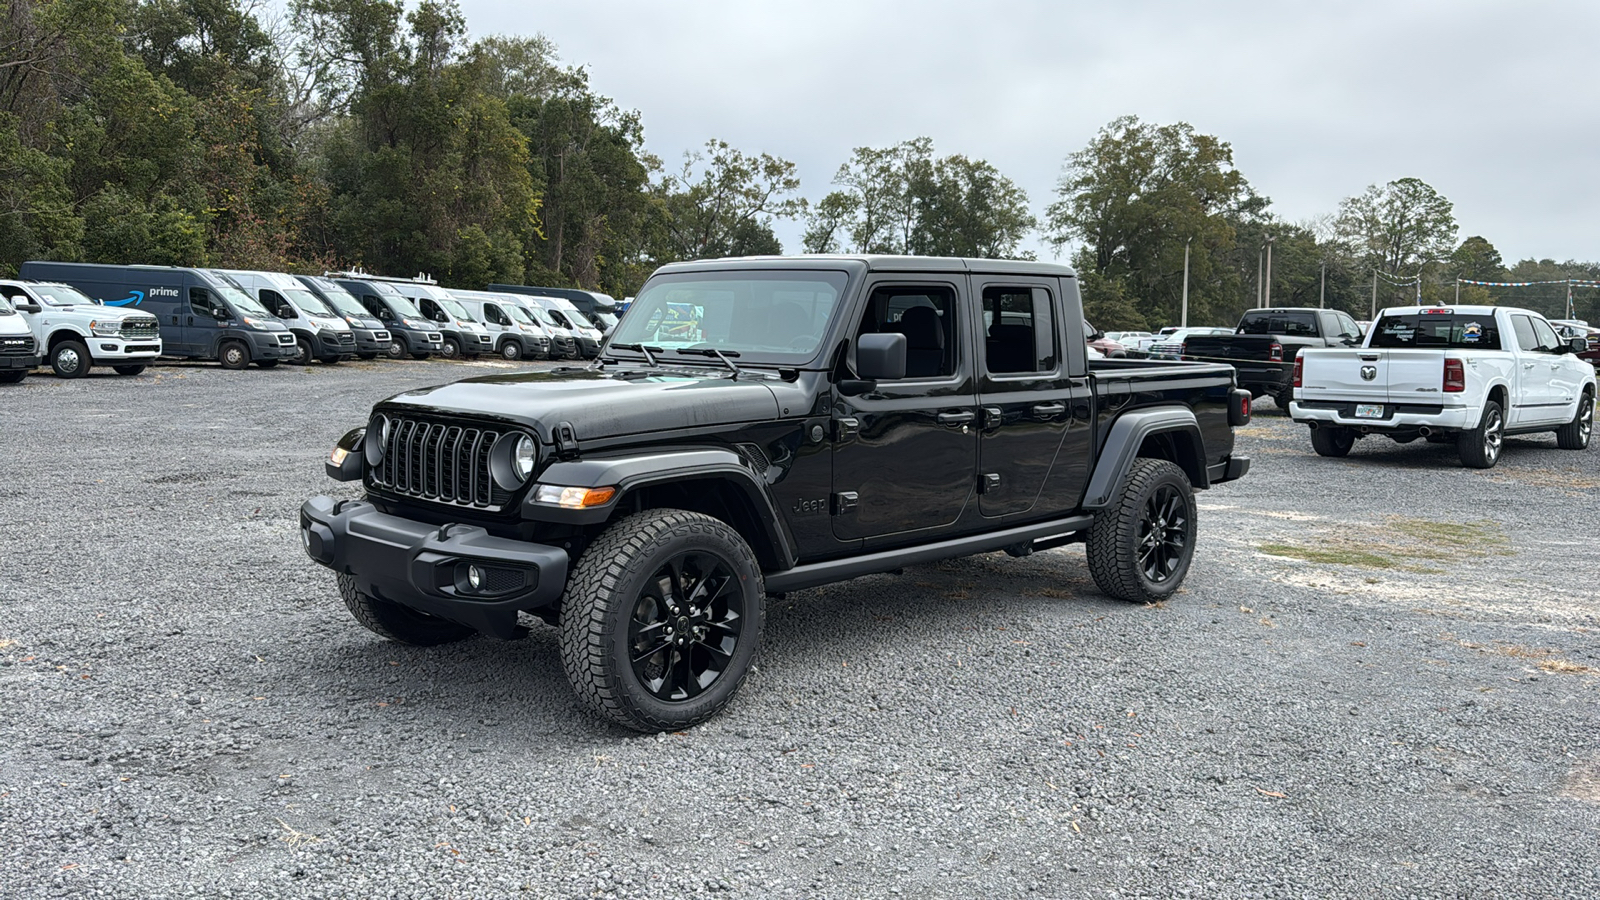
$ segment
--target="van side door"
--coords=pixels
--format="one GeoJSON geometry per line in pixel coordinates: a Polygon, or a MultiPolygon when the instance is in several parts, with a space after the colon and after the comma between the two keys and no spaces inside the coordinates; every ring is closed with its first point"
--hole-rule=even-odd
{"type": "Polygon", "coordinates": [[[181,331],[179,353],[186,356],[209,357],[213,355],[225,322],[231,318],[231,314],[214,292],[205,287],[189,286],[187,290],[187,308],[182,313],[184,321],[181,331]]]}

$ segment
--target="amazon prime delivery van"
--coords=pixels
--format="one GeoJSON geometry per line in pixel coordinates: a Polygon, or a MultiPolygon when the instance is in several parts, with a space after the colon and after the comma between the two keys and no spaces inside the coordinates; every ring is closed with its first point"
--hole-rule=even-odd
{"type": "Polygon", "coordinates": [[[224,274],[209,270],[156,266],[134,266],[30,261],[21,265],[21,278],[65,283],[104,305],[136,309],[156,316],[164,356],[220,361],[225,369],[242,369],[252,363],[267,369],[299,354],[295,338],[288,328],[224,274]]]}

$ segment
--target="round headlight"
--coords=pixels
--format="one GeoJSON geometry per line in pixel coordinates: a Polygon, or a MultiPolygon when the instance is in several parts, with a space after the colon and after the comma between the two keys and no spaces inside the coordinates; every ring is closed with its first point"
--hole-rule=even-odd
{"type": "Polygon", "coordinates": [[[537,457],[537,451],[535,442],[530,436],[524,435],[519,438],[515,447],[513,459],[513,468],[519,482],[524,481],[531,476],[537,457]]]}
{"type": "Polygon", "coordinates": [[[381,414],[374,417],[370,423],[363,442],[366,461],[369,467],[375,467],[382,463],[389,440],[391,425],[389,418],[381,414]]]}

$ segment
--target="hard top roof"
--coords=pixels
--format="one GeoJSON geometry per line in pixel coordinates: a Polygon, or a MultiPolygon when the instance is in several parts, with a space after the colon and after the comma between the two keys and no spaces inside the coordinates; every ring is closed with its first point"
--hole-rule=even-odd
{"type": "Polygon", "coordinates": [[[806,254],[802,255],[736,257],[671,263],[657,270],[665,274],[677,272],[754,269],[838,269],[842,267],[870,272],[954,272],[1006,274],[1060,277],[1075,277],[1075,271],[1068,265],[1036,261],[859,254],[806,254]]]}

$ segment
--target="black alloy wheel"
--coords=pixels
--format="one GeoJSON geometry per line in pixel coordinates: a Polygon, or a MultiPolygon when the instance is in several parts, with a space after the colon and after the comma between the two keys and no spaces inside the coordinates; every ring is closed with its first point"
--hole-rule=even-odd
{"type": "Polygon", "coordinates": [[[712,687],[727,670],[734,657],[743,628],[744,611],[736,577],[728,561],[708,552],[684,552],[667,559],[645,583],[635,602],[628,633],[629,654],[635,676],[650,694],[661,701],[676,702],[692,699],[712,687]]]}
{"type": "Polygon", "coordinates": [[[1174,484],[1162,483],[1146,499],[1143,513],[1138,524],[1138,561],[1141,573],[1153,584],[1160,584],[1171,578],[1190,551],[1188,535],[1190,528],[1186,499],[1174,484]]]}

